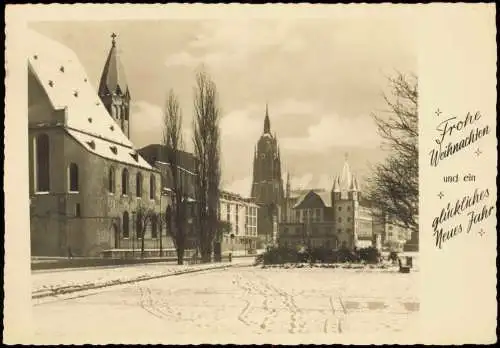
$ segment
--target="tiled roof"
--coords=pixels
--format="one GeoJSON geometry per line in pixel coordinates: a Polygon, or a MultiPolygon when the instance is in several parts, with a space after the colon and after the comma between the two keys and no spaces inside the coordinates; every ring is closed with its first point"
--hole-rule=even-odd
{"type": "Polygon", "coordinates": [[[65,46],[34,31],[30,31],[28,64],[31,70],[45,91],[54,109],[65,109],[66,117],[65,123],[69,133],[88,150],[102,157],[149,169],[153,169],[147,162],[138,155],[137,160],[131,155],[136,153],[131,142],[112,118],[103,105],[78,58],[74,52],[65,46]],[[116,147],[117,151],[110,150],[110,147],[116,147]],[[86,145],[93,141],[95,145],[86,145]]]}

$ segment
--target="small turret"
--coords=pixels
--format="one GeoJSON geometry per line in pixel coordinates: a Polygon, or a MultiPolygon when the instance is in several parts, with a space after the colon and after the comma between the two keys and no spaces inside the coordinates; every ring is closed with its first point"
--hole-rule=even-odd
{"type": "Polygon", "coordinates": [[[351,181],[351,186],[350,184],[348,195],[349,193],[349,199],[356,200],[358,200],[358,191],[359,193],[358,187],[357,180],[355,176],[353,174],[351,181]]]}

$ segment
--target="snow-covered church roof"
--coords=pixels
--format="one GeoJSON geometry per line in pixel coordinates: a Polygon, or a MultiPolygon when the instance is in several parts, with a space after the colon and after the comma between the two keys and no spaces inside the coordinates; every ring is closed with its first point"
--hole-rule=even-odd
{"type": "Polygon", "coordinates": [[[31,70],[45,91],[52,105],[55,110],[65,109],[65,126],[69,134],[74,137],[77,141],[89,151],[97,155],[113,160],[148,169],[153,169],[135,150],[132,143],[109,114],[96,92],[77,56],[71,49],[30,29],[29,51],[28,63],[31,70]]]}

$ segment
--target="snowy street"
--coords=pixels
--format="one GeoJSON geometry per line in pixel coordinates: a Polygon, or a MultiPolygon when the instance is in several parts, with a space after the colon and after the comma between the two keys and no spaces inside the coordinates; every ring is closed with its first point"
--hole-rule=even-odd
{"type": "Polygon", "coordinates": [[[175,341],[182,337],[182,342],[197,341],[203,337],[214,336],[221,340],[230,335],[248,339],[247,343],[252,343],[251,335],[263,336],[279,334],[291,337],[295,335],[314,335],[315,339],[328,338],[325,342],[329,342],[347,334],[391,334],[409,330],[417,325],[419,305],[418,294],[418,273],[404,274],[392,272],[362,272],[353,270],[309,268],[297,269],[262,269],[258,267],[235,267],[150,280],[75,293],[72,298],[58,299],[42,303],[34,301],[33,313],[37,342],[52,343],[63,343],[150,342],[167,343],[175,341]]]}

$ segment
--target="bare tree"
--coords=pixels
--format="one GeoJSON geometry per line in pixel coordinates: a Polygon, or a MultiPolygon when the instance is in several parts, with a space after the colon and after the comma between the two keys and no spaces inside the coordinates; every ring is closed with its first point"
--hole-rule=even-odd
{"type": "Polygon", "coordinates": [[[142,204],[138,204],[136,211],[136,232],[137,238],[141,239],[141,258],[144,258],[145,240],[145,233],[147,229],[147,226],[152,224],[154,218],[156,220],[156,213],[153,209],[142,204]]]}
{"type": "Polygon", "coordinates": [[[178,264],[183,264],[186,244],[186,225],[187,195],[188,191],[181,173],[181,153],[184,149],[184,145],[182,135],[182,114],[177,97],[171,89],[167,99],[164,117],[163,138],[164,149],[166,153],[172,180],[172,189],[173,193],[172,202],[172,207],[169,206],[165,209],[171,209],[165,212],[167,231],[173,239],[177,254],[177,260],[178,264]]]}
{"type": "Polygon", "coordinates": [[[203,262],[210,262],[213,245],[219,224],[217,213],[219,202],[219,190],[221,173],[220,166],[220,130],[219,126],[220,112],[218,101],[218,96],[216,86],[206,72],[202,71],[196,75],[196,84],[194,102],[194,134],[193,138],[195,153],[197,160],[197,178],[196,190],[199,224],[197,232],[201,256],[203,262]]]}
{"type": "Polygon", "coordinates": [[[412,230],[412,240],[418,242],[418,105],[418,79],[415,75],[408,76],[398,73],[395,78],[389,78],[391,90],[391,96],[384,96],[388,109],[385,115],[372,115],[377,125],[379,133],[383,139],[385,148],[390,152],[385,161],[376,165],[370,183],[369,197],[379,212],[393,224],[412,230]]]}

